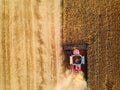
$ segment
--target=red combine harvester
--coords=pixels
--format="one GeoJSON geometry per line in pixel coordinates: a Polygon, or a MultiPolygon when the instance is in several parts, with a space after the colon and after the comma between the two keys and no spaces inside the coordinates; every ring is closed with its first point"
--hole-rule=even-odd
{"type": "Polygon", "coordinates": [[[71,70],[76,73],[80,71],[82,71],[82,66],[86,64],[85,60],[85,56],[83,55],[83,51],[87,49],[87,44],[67,44],[63,45],[63,48],[68,56],[69,56],[69,62],[71,70]]]}

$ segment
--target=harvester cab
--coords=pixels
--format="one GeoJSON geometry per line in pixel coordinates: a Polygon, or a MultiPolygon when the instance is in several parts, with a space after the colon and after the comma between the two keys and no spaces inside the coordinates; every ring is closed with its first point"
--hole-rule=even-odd
{"type": "Polygon", "coordinates": [[[78,73],[80,71],[84,71],[84,65],[87,63],[85,59],[86,54],[87,44],[66,44],[62,46],[64,47],[63,48],[65,52],[65,53],[69,58],[69,62],[70,68],[73,72],[78,73]]]}

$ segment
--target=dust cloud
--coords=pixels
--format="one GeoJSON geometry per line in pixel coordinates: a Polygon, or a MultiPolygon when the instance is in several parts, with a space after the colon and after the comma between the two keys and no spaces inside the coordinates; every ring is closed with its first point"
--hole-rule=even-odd
{"type": "Polygon", "coordinates": [[[54,90],[87,90],[87,84],[84,78],[83,72],[82,71],[78,73],[74,73],[69,71],[67,71],[67,73],[63,79],[59,82],[57,84],[54,90]]]}

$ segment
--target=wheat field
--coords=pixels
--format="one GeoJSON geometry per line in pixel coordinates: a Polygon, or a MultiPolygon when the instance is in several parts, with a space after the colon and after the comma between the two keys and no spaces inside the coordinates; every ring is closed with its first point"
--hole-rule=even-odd
{"type": "Polygon", "coordinates": [[[72,90],[74,86],[74,90],[85,90],[87,85],[89,90],[120,90],[120,30],[120,0],[10,0],[0,0],[0,90],[54,90],[57,84],[60,85],[58,90],[62,90],[64,80],[73,80],[70,82],[66,82],[65,85],[66,85],[64,89],[72,90]],[[84,78],[78,75],[78,78],[74,77],[72,79],[71,74],[65,74],[65,68],[63,65],[63,61],[65,60],[65,56],[63,52],[62,45],[68,43],[88,43],[87,56],[87,60],[88,78],[87,82],[83,79],[78,79],[79,77],[84,78]],[[79,85],[82,82],[84,88],[79,85]],[[76,84],[77,81],[80,82],[79,84],[76,84]],[[67,87],[66,83],[70,83],[67,87]]]}
{"type": "Polygon", "coordinates": [[[120,0],[64,0],[63,3],[64,7],[63,8],[63,43],[86,43],[88,44],[87,55],[87,60],[88,78],[88,86],[90,90],[120,90],[120,85],[119,87],[120,81],[120,0]]]}

